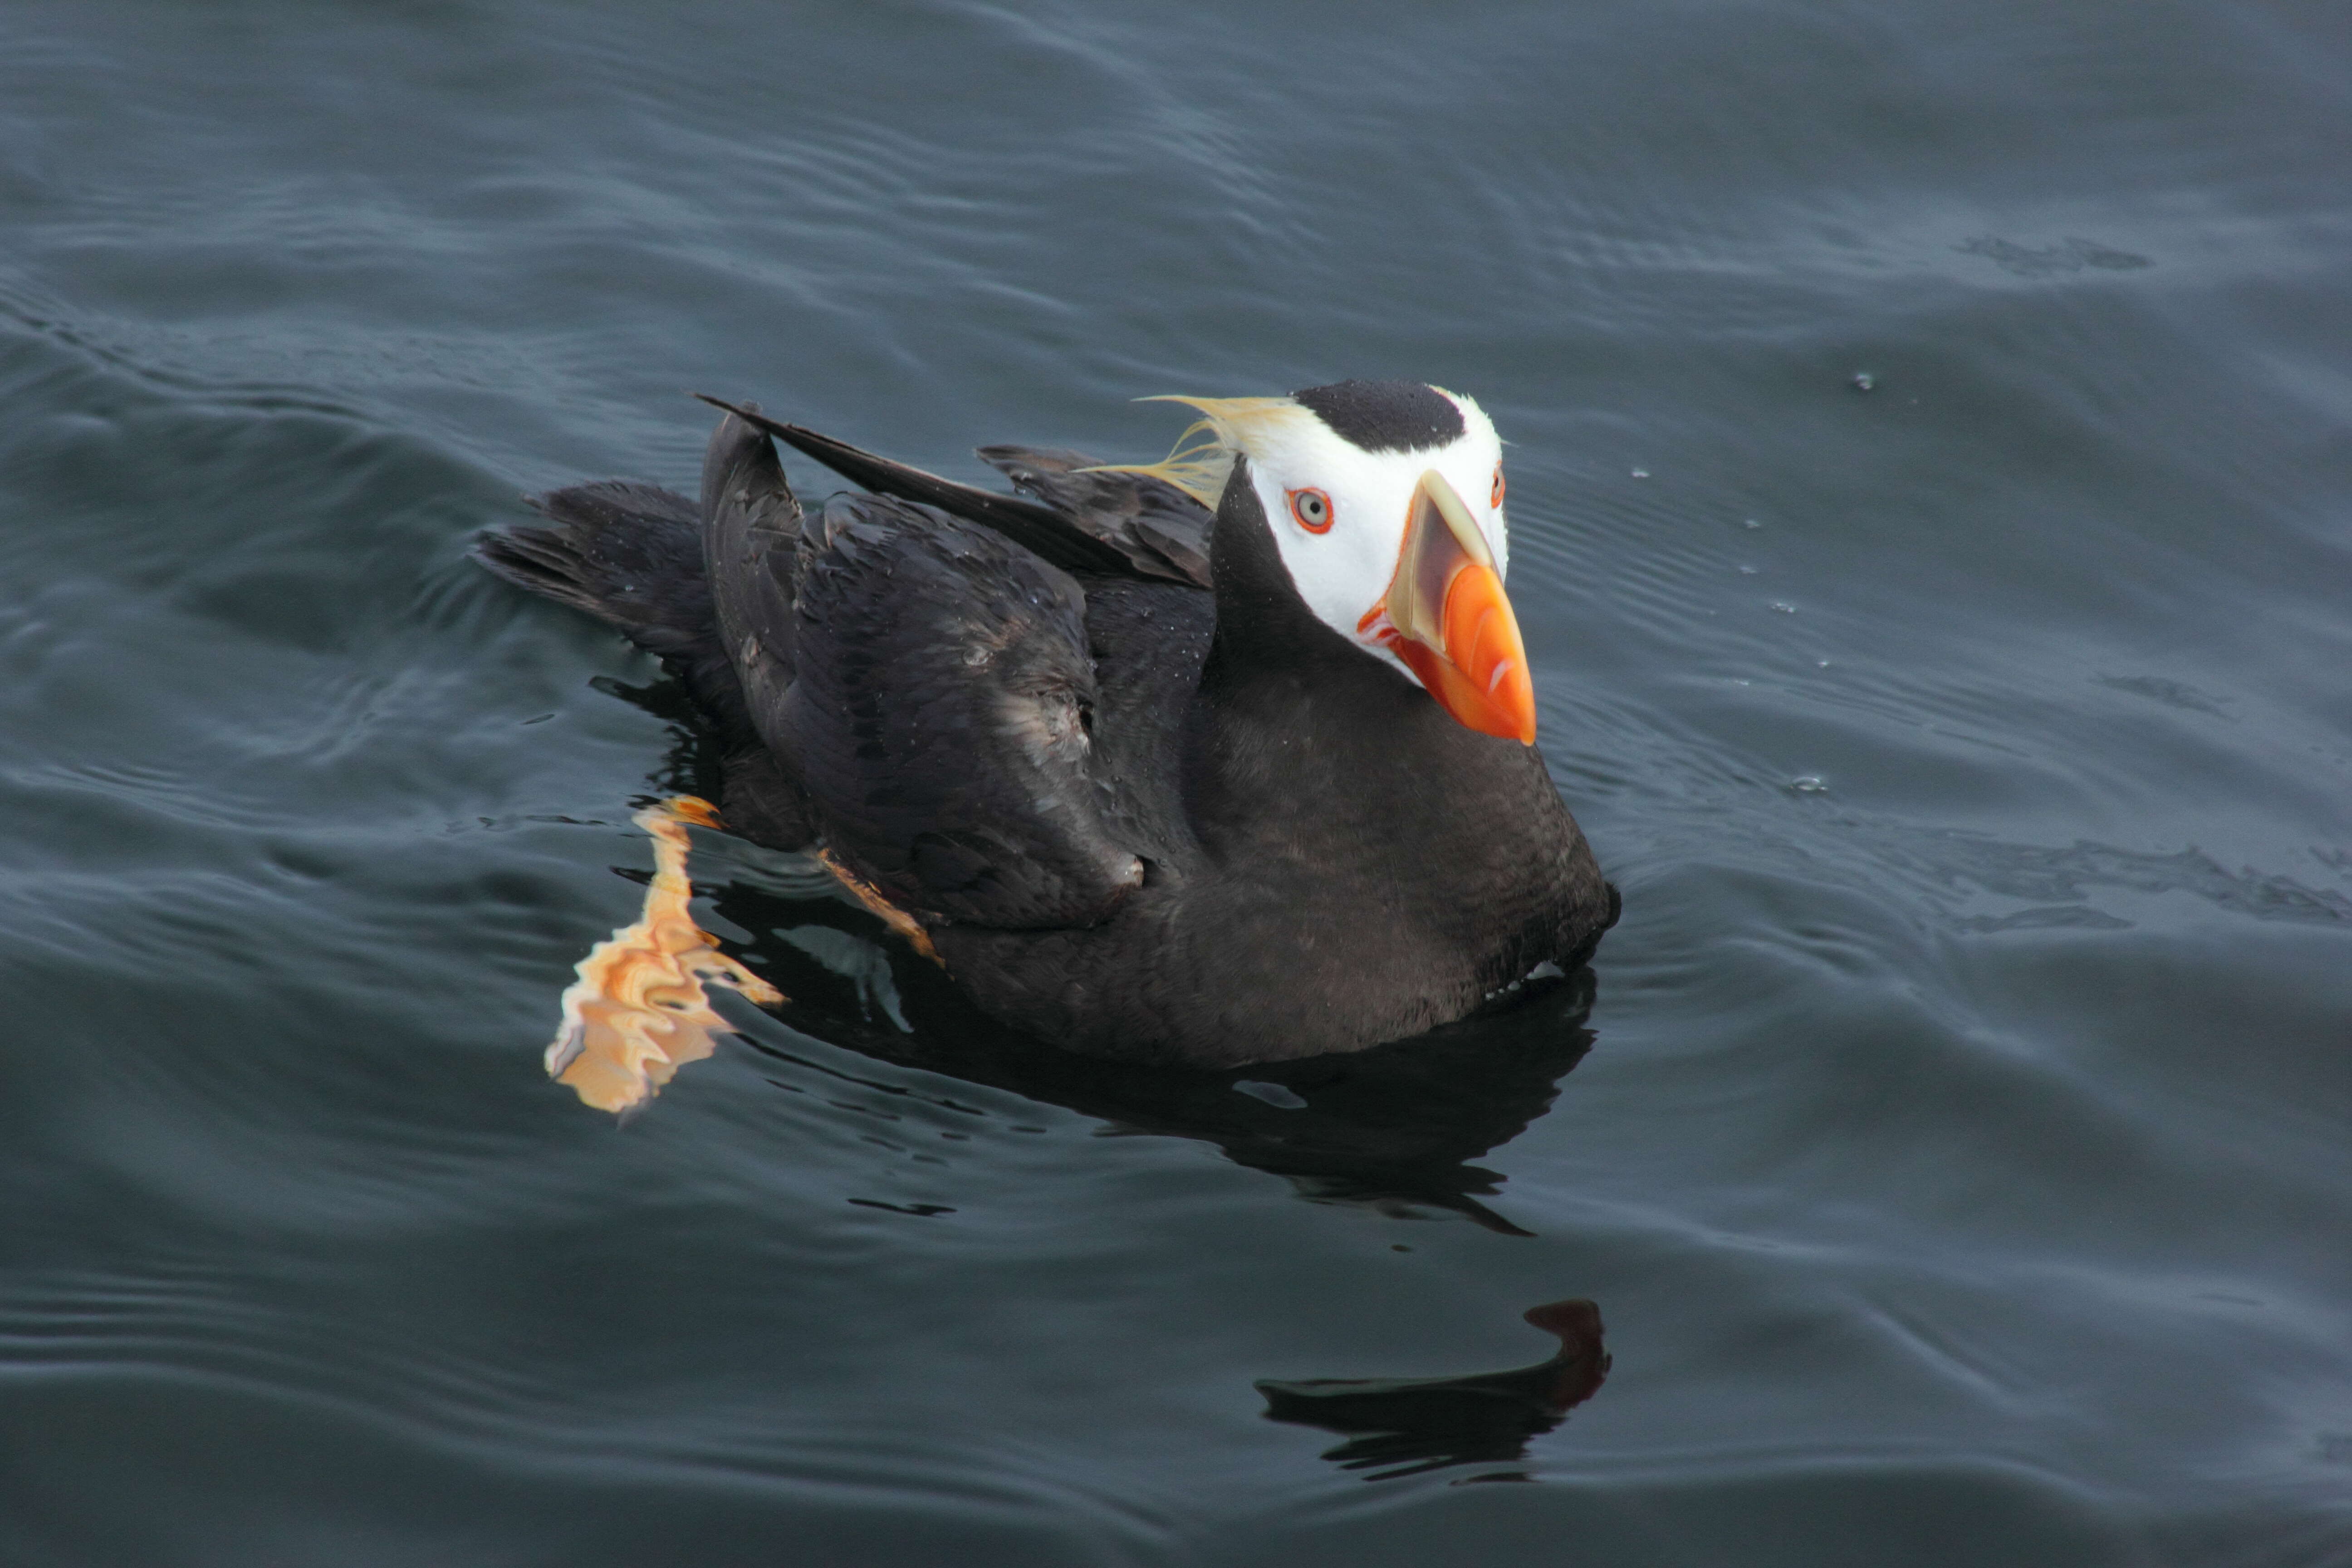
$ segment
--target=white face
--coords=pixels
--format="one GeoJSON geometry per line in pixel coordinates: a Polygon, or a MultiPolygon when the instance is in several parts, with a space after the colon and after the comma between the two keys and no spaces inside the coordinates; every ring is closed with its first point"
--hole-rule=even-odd
{"type": "Polygon", "coordinates": [[[1249,459],[1249,474],[1279,550],[1301,597],[1319,619],[1374,655],[1406,668],[1371,633],[1365,617],[1381,602],[1398,566],[1415,492],[1423,476],[1433,468],[1448,481],[1484,535],[1499,576],[1507,573],[1507,531],[1503,510],[1499,437],[1474,399],[1444,393],[1462,413],[1465,433],[1443,447],[1370,453],[1340,438],[1305,407],[1248,421],[1236,434],[1249,459]]]}

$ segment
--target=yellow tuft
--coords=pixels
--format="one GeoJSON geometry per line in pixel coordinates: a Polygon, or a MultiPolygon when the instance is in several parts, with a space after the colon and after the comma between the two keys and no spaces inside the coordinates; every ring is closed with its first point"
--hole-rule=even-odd
{"type": "Polygon", "coordinates": [[[1176,402],[1196,409],[1204,416],[1185,430],[1167,457],[1157,463],[1107,465],[1083,471],[1128,472],[1153,476],[1175,486],[1213,510],[1219,503],[1235,456],[1250,449],[1252,436],[1306,415],[1302,406],[1290,397],[1205,398],[1179,395],[1167,395],[1138,400],[1176,402]]]}

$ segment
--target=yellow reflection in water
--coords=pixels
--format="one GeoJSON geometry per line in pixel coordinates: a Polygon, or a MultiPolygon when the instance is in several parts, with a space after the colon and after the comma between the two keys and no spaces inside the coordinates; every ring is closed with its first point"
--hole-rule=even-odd
{"type": "Polygon", "coordinates": [[[683,795],[640,812],[633,819],[654,838],[656,867],[639,920],[598,945],[577,966],[578,977],[562,995],[562,1026],[546,1053],[547,1070],[592,1107],[617,1113],[648,1101],[683,1064],[712,1056],[718,1035],[733,1029],[709,1004],[704,981],[730,987],[759,1005],[775,1005],[786,1000],[781,992],[717,949],[716,939],[697,927],[690,913],[687,823],[719,826],[715,808],[698,797],[683,795]]]}

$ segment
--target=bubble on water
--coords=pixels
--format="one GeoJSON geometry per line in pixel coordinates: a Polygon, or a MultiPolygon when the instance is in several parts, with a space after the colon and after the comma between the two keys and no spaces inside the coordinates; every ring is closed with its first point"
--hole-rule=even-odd
{"type": "Polygon", "coordinates": [[[1797,613],[1797,607],[1792,604],[1782,601],[1775,601],[1770,604],[1769,608],[1776,613],[1793,615],[1797,613]]]}
{"type": "Polygon", "coordinates": [[[1748,518],[1741,520],[1743,528],[1749,530],[1758,530],[1762,528],[1763,524],[1758,519],[1748,518]]]}
{"type": "Polygon", "coordinates": [[[1640,468],[1635,468],[1631,470],[1631,477],[1639,479],[1646,479],[1651,478],[1650,470],[1640,468]]]}
{"type": "Polygon", "coordinates": [[[1738,567],[1739,574],[1745,575],[1757,575],[1760,569],[1753,565],[1743,564],[1738,567]]]}
{"type": "Polygon", "coordinates": [[[1797,794],[1815,794],[1827,793],[1829,787],[1822,776],[1807,774],[1795,777],[1790,785],[1797,794]]]}
{"type": "Polygon", "coordinates": [[[1851,384],[1858,392],[1868,393],[1874,390],[1876,384],[1876,377],[1871,373],[1865,371],[1854,374],[1851,379],[1851,384]]]}
{"type": "Polygon", "coordinates": [[[1824,658],[1816,661],[1816,668],[1825,669],[1832,667],[1832,661],[1828,659],[1824,658]]]}

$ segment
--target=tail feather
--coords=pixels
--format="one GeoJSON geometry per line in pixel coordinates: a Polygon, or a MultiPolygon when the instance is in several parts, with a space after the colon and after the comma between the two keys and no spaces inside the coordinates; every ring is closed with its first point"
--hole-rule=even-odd
{"type": "Polygon", "coordinates": [[[520,528],[482,536],[472,553],[486,568],[509,582],[594,616],[625,632],[651,652],[666,657],[691,657],[696,643],[712,636],[713,621],[695,506],[673,492],[634,481],[606,479],[525,499],[553,526],[520,528]]]}
{"type": "Polygon", "coordinates": [[[695,502],[656,487],[630,480],[604,480],[526,498],[548,525],[519,527],[481,535],[471,553],[487,570],[510,584],[581,610],[619,629],[646,650],[672,663],[696,700],[727,731],[748,727],[740,689],[721,643],[705,566],[699,515],[695,502]]]}
{"type": "MultiPolygon", "coordinates": [[[[769,443],[730,418],[715,435],[705,477],[705,505],[640,481],[604,480],[526,498],[546,522],[482,534],[472,557],[499,578],[599,618],[663,660],[682,682],[715,733],[721,752],[724,811],[731,829],[782,850],[803,847],[815,833],[804,795],[764,743],[751,713],[744,676],[730,657],[708,569],[706,531],[740,548],[779,519],[796,520],[798,513],[769,443]],[[757,452],[742,450],[745,440],[757,440],[757,452]]],[[[759,599],[757,582],[735,595],[754,609],[790,617],[789,593],[778,606],[759,599]]],[[[751,665],[753,675],[776,675],[773,648],[751,665]]]]}

